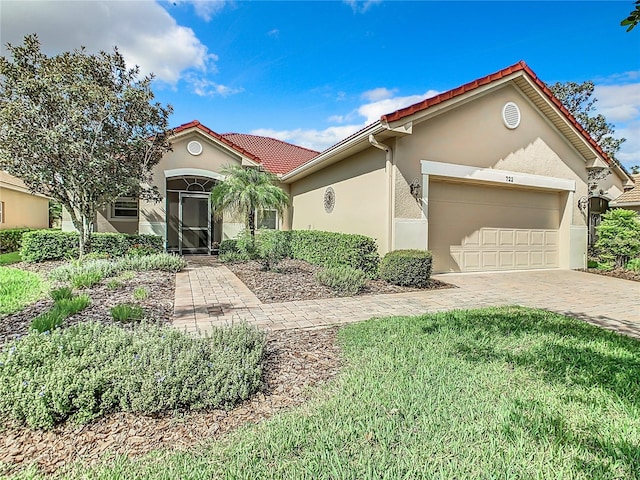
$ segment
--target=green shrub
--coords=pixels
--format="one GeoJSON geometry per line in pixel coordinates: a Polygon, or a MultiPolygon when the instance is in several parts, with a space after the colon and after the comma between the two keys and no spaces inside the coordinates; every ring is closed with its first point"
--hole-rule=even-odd
{"type": "Polygon", "coordinates": [[[257,330],[244,325],[214,329],[208,338],[195,338],[174,328],[143,325],[128,329],[91,322],[86,322],[63,329],[54,330],[49,336],[31,333],[4,346],[0,354],[0,416],[37,428],[49,428],[68,419],[85,424],[98,416],[115,411],[135,412],[149,415],[179,409],[226,408],[246,399],[260,387],[265,336],[257,330]]]}
{"type": "Polygon", "coordinates": [[[223,254],[219,254],[218,260],[222,263],[245,262],[251,259],[247,255],[237,252],[232,251],[228,251],[223,254]]]}
{"type": "Polygon", "coordinates": [[[122,282],[116,279],[110,279],[107,283],[107,288],[114,290],[119,288],[124,285],[123,284],[122,282]]]}
{"type": "Polygon", "coordinates": [[[32,319],[31,324],[31,328],[39,333],[50,332],[59,327],[63,322],[66,317],[63,311],[54,307],[50,310],[42,313],[32,319]]]}
{"type": "Polygon", "coordinates": [[[290,254],[292,258],[304,260],[310,263],[327,267],[345,265],[365,272],[368,278],[378,278],[380,257],[377,252],[377,246],[374,239],[362,235],[306,230],[294,230],[287,233],[290,237],[290,254]]]}
{"type": "Polygon", "coordinates": [[[587,268],[597,268],[598,266],[598,262],[594,260],[588,260],[587,263],[587,268]]]}
{"type": "Polygon", "coordinates": [[[237,245],[237,240],[235,239],[226,239],[220,242],[219,250],[219,254],[222,255],[229,252],[238,252],[237,245]]]}
{"type": "Polygon", "coordinates": [[[428,285],[428,281],[431,275],[432,267],[432,256],[431,252],[422,250],[396,250],[386,254],[382,260],[380,268],[380,274],[381,278],[388,282],[396,285],[418,287],[424,287],[428,285]]]}
{"type": "Polygon", "coordinates": [[[242,230],[239,234],[236,240],[236,247],[239,253],[244,256],[251,260],[254,260],[258,258],[258,245],[256,239],[252,236],[248,230],[242,230]]]}
{"type": "Polygon", "coordinates": [[[135,300],[145,300],[148,296],[149,294],[147,289],[143,287],[139,287],[134,290],[133,296],[135,300]]]}
{"type": "Polygon", "coordinates": [[[640,273],[640,258],[636,258],[629,261],[626,266],[626,269],[639,273],[640,273]]]}
{"type": "Polygon", "coordinates": [[[32,230],[28,228],[15,228],[13,229],[8,229],[0,230],[0,253],[7,252],[15,252],[20,250],[22,243],[22,238],[25,233],[32,230]]]}
{"type": "Polygon", "coordinates": [[[622,209],[614,209],[602,215],[601,223],[596,228],[598,238],[595,245],[600,252],[603,259],[615,263],[615,267],[624,267],[631,259],[640,255],[640,218],[634,211],[622,209]]]}
{"type": "Polygon", "coordinates": [[[126,255],[131,256],[145,256],[154,254],[159,253],[158,250],[152,247],[140,245],[134,245],[127,250],[126,255]]]}
{"type": "Polygon", "coordinates": [[[119,277],[119,279],[123,281],[127,281],[131,280],[135,278],[135,272],[134,272],[130,270],[125,270],[119,277]]]}
{"type": "Polygon", "coordinates": [[[143,308],[137,305],[127,304],[120,304],[111,308],[110,311],[111,316],[113,319],[122,323],[128,323],[141,320],[144,318],[144,312],[143,308]]]}
{"type": "MultiPolygon", "coordinates": [[[[22,258],[28,262],[38,262],[48,260],[58,260],[77,257],[79,253],[79,236],[77,232],[63,232],[55,230],[40,230],[24,233],[21,251],[22,258]]],[[[88,255],[103,257],[120,257],[133,250],[139,249],[145,252],[162,252],[164,246],[162,237],[154,235],[139,235],[103,232],[91,234],[91,251],[88,255]]]]}
{"type": "Polygon", "coordinates": [[[316,273],[316,278],[320,283],[329,287],[343,295],[355,295],[361,291],[365,285],[367,280],[367,276],[363,271],[343,265],[335,267],[328,267],[316,273]]]}
{"type": "Polygon", "coordinates": [[[117,268],[122,271],[127,270],[139,271],[158,270],[176,273],[184,269],[187,264],[185,259],[177,255],[162,253],[137,257],[126,257],[116,261],[117,268]]]}
{"type": "Polygon", "coordinates": [[[65,318],[69,316],[74,315],[88,307],[92,303],[90,298],[87,294],[83,294],[72,298],[58,300],[55,304],[54,309],[59,311],[63,314],[65,318]]]}
{"type": "Polygon", "coordinates": [[[27,232],[22,237],[22,246],[20,252],[24,261],[29,262],[39,262],[49,260],[60,260],[68,258],[74,258],[78,256],[79,248],[79,237],[77,232],[65,232],[57,230],[40,230],[27,232]]]}
{"type": "Polygon", "coordinates": [[[89,288],[99,283],[104,277],[104,275],[98,271],[87,271],[89,272],[84,272],[73,275],[70,279],[71,285],[76,289],[89,288]]]}
{"type": "Polygon", "coordinates": [[[67,287],[62,287],[52,290],[50,293],[51,298],[56,302],[57,302],[64,299],[71,299],[73,296],[73,292],[71,288],[67,287]]]}
{"type": "Polygon", "coordinates": [[[256,237],[256,248],[257,256],[264,270],[272,270],[284,259],[290,256],[290,237],[289,232],[277,230],[260,230],[256,237]]]}

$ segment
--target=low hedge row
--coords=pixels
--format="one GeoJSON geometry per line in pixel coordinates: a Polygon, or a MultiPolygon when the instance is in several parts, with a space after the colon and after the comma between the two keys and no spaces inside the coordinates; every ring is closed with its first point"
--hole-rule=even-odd
{"type": "MultiPolygon", "coordinates": [[[[279,256],[303,260],[313,264],[328,267],[346,266],[363,271],[370,278],[377,278],[380,260],[375,239],[361,235],[309,230],[294,230],[290,231],[272,230],[264,230],[257,233],[261,239],[260,244],[267,246],[269,251],[277,251],[279,256]]],[[[236,240],[224,240],[220,246],[220,255],[231,253],[243,253],[241,243],[236,240]]]]}
{"type": "Polygon", "coordinates": [[[25,233],[32,230],[29,228],[14,228],[10,229],[0,230],[0,253],[11,252],[15,252],[20,250],[22,243],[22,238],[25,233]]]}
{"type": "Polygon", "coordinates": [[[387,282],[403,286],[422,287],[426,287],[430,278],[432,269],[432,256],[431,252],[422,250],[395,250],[386,254],[382,260],[380,267],[380,277],[387,282]]]}
{"type": "MultiPolygon", "coordinates": [[[[20,253],[23,260],[29,262],[39,262],[49,260],[58,260],[77,257],[79,253],[79,234],[75,232],[66,232],[54,230],[39,230],[23,233],[20,253]]],[[[95,233],[91,235],[91,252],[116,257],[122,256],[133,250],[144,250],[150,252],[163,252],[164,244],[162,237],[155,235],[139,234],[108,233],[95,233]]]]}
{"type": "Polygon", "coordinates": [[[344,265],[363,271],[370,279],[378,276],[380,260],[375,239],[362,235],[309,230],[294,230],[289,232],[290,238],[290,252],[292,258],[304,260],[310,263],[327,267],[334,267],[344,265]]]}

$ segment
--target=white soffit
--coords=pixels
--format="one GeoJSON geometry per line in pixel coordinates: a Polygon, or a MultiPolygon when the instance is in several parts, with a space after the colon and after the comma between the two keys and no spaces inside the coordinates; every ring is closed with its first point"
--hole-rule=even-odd
{"type": "Polygon", "coordinates": [[[576,187],[575,181],[565,179],[501,170],[476,167],[423,160],[421,162],[421,170],[423,175],[432,175],[442,177],[481,182],[486,182],[511,186],[519,186],[539,188],[561,191],[575,191],[576,187]]]}

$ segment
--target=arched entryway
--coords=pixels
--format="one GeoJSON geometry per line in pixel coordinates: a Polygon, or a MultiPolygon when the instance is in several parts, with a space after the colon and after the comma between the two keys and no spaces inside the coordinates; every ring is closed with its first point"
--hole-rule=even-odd
{"type": "Polygon", "coordinates": [[[211,254],[215,244],[221,242],[222,220],[214,217],[209,198],[210,191],[221,179],[209,176],[195,175],[177,175],[166,178],[167,250],[181,254],[211,254]]]}

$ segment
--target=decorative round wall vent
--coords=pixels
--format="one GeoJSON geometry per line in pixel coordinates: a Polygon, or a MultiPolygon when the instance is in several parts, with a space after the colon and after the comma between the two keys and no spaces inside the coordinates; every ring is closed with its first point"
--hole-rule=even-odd
{"type": "Polygon", "coordinates": [[[192,141],[187,144],[187,149],[190,154],[196,156],[201,154],[203,150],[203,148],[200,142],[196,141],[192,141]]]}
{"type": "Polygon", "coordinates": [[[502,112],[502,116],[505,126],[510,129],[514,129],[518,127],[521,119],[521,114],[519,108],[514,102],[509,102],[504,105],[502,112]]]}
{"type": "Polygon", "coordinates": [[[333,210],[335,205],[335,193],[332,187],[328,187],[325,191],[324,196],[324,205],[325,211],[330,214],[333,210]]]}

